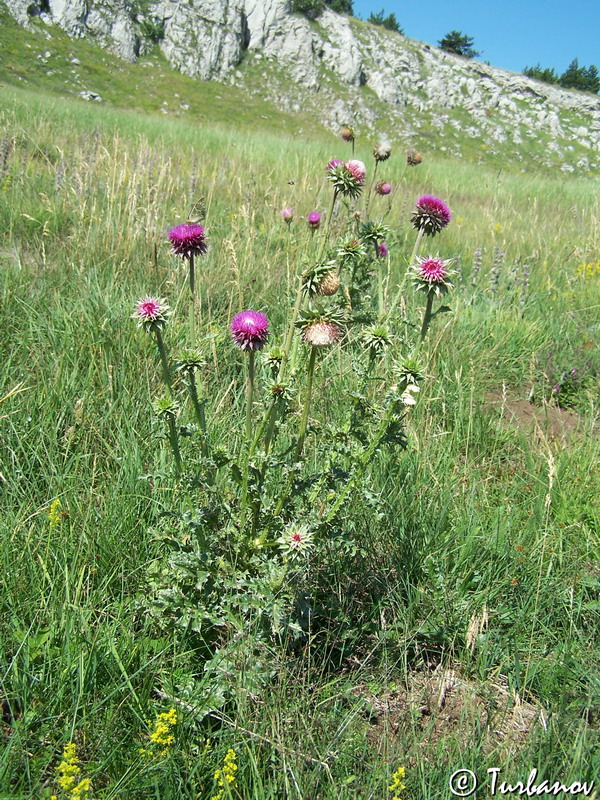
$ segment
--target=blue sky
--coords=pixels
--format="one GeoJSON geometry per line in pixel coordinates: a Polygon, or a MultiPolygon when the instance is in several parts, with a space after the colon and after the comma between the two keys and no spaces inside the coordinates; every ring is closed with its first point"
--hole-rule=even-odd
{"type": "Polygon", "coordinates": [[[492,65],[520,73],[524,66],[538,64],[555,68],[560,74],[576,56],[580,66],[595,64],[600,70],[600,0],[473,0],[428,0],[421,2],[406,0],[354,0],[354,10],[356,15],[366,19],[371,12],[379,12],[383,7],[387,13],[394,12],[406,36],[435,45],[449,30],[456,29],[473,37],[476,50],[483,51],[480,60],[489,61],[492,65]]]}

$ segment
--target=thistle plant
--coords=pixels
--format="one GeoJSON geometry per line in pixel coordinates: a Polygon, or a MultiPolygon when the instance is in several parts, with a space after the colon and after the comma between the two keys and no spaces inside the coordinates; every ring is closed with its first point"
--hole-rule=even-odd
{"type": "Polygon", "coordinates": [[[414,284],[417,291],[423,291],[427,297],[420,335],[422,341],[426,336],[432,319],[436,314],[450,311],[450,307],[442,306],[435,312],[432,311],[434,299],[446,295],[453,286],[449,279],[453,271],[447,269],[453,260],[445,261],[438,257],[429,257],[427,258],[418,258],[416,266],[412,270],[414,284]]]}
{"type": "Polygon", "coordinates": [[[168,238],[172,246],[172,253],[188,261],[188,275],[190,298],[190,326],[193,342],[195,341],[197,296],[196,295],[195,264],[195,256],[207,253],[207,245],[204,227],[194,222],[189,221],[169,229],[168,238]]]}
{"type": "Polygon", "coordinates": [[[132,318],[138,320],[138,327],[143,327],[144,331],[155,335],[160,357],[163,377],[168,393],[172,395],[172,381],[168,358],[162,334],[170,315],[171,311],[165,299],[147,296],[136,303],[132,318]]]}
{"type": "MultiPolygon", "coordinates": [[[[297,633],[299,623],[294,611],[309,562],[328,564],[332,537],[342,535],[348,510],[357,502],[374,503],[370,472],[373,463],[385,449],[406,449],[405,419],[418,399],[423,366],[399,354],[417,346],[398,319],[385,309],[383,287],[391,229],[380,220],[356,219],[354,203],[363,193],[366,175],[364,162],[356,159],[329,162],[325,177],[331,188],[331,207],[324,220],[317,210],[307,216],[316,244],[300,255],[296,269],[296,293],[287,317],[272,326],[264,312],[249,308],[234,315],[229,325],[230,342],[242,352],[245,365],[245,411],[238,427],[234,403],[221,411],[222,401],[213,404],[203,339],[178,354],[174,367],[178,380],[174,382],[162,334],[170,312],[165,300],[149,297],[138,302],[134,315],[142,327],[156,337],[167,394],[155,401],[155,411],[164,422],[173,457],[181,508],[162,520],[165,540],[174,543],[167,563],[152,573],[152,600],[144,606],[164,626],[175,625],[200,634],[206,656],[205,671],[219,681],[218,659],[238,655],[248,622],[253,619],[253,660],[261,643],[271,648],[275,629],[287,625],[297,633]],[[209,442],[213,416],[225,414],[233,436],[209,442]],[[344,391],[337,391],[338,372],[344,372],[344,391]],[[323,413],[324,397],[336,413],[323,413]],[[337,200],[341,208],[333,225],[337,200]]],[[[416,287],[428,296],[421,328],[422,341],[435,314],[433,302],[450,288],[450,261],[417,258],[411,271],[416,287]]],[[[424,201],[418,206],[420,234],[434,235],[449,222],[440,206],[424,201]]],[[[376,166],[390,156],[382,144],[374,152],[376,166]]],[[[291,208],[281,212],[287,225],[294,216],[291,208]]],[[[385,197],[389,189],[382,182],[375,192],[385,197]]]]}

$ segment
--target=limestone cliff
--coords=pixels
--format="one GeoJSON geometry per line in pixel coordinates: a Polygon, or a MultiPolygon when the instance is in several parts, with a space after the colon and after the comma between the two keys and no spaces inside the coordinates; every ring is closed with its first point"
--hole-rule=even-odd
{"type": "Polygon", "coordinates": [[[466,136],[492,152],[503,144],[514,149],[517,158],[535,147],[566,169],[600,169],[600,98],[546,84],[447,53],[392,32],[326,10],[316,23],[291,12],[291,0],[44,0],[4,0],[12,15],[25,25],[36,15],[49,25],[56,24],[73,37],[92,36],[123,59],[134,61],[157,43],[172,66],[186,74],[206,80],[229,81],[272,100],[290,111],[308,107],[317,112],[323,123],[333,128],[348,121],[367,127],[379,127],[381,119],[407,137],[444,132],[442,148],[459,155],[466,136]]]}

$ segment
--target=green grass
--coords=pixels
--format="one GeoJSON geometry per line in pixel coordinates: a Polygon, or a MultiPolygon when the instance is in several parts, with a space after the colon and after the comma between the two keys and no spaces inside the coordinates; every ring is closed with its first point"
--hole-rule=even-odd
{"type": "Polygon", "coordinates": [[[93,92],[100,96],[103,104],[150,115],[158,115],[185,119],[191,123],[218,123],[240,130],[250,125],[256,128],[311,137],[323,129],[315,120],[308,121],[297,115],[285,113],[275,105],[250,94],[240,87],[190,78],[171,68],[158,49],[142,57],[134,64],[123,61],[91,41],[72,39],[57,26],[49,27],[34,19],[30,30],[20,26],[0,3],[0,83],[52,93],[61,98],[67,95],[78,96],[81,91],[93,92]]]}
{"type": "MultiPolygon", "coordinates": [[[[467,766],[486,781],[486,769],[497,767],[513,782],[538,767],[541,779],[599,780],[598,754],[598,493],[600,489],[597,378],[575,397],[580,431],[564,447],[540,421],[537,434],[504,419],[485,397],[492,391],[512,400],[549,396],[549,362],[581,368],[586,358],[598,361],[600,275],[578,276],[578,265],[598,261],[600,196],[594,179],[518,174],[433,156],[405,174],[389,214],[392,288],[403,274],[415,236],[408,219],[415,198],[424,191],[446,198],[454,214],[452,224],[429,245],[444,257],[459,258],[452,314],[434,322],[426,380],[409,423],[409,447],[405,455],[378,455],[368,476],[379,507],[349,506],[342,522],[351,547],[341,548],[329,573],[312,566],[321,583],[323,628],[299,651],[272,644],[269,688],[257,689],[250,670],[232,669],[228,679],[236,697],[210,720],[194,712],[208,702],[209,685],[188,637],[160,626],[145,610],[151,591],[152,564],[166,559],[160,515],[181,501],[169,473],[169,453],[150,411],[160,378],[152,345],[129,317],[135,299],[149,292],[165,297],[181,313],[186,279],[164,241],[167,228],[183,220],[194,198],[205,195],[210,252],[201,262],[201,331],[208,362],[205,376],[214,443],[240,436],[244,401],[241,365],[232,352],[227,329],[232,313],[249,306],[268,310],[275,338],[282,336],[297,258],[315,251],[302,220],[313,207],[325,212],[329,201],[323,170],[330,157],[349,153],[348,146],[329,138],[289,138],[286,123],[268,132],[155,116],[3,86],[0,162],[1,543],[0,628],[0,797],[48,798],[63,746],[73,740],[97,798],[210,798],[217,792],[213,777],[230,746],[236,750],[240,798],[389,798],[390,775],[403,764],[407,799],[447,797],[451,772],[467,766]],[[436,694],[426,715],[405,701],[404,687],[435,670],[454,669],[476,694],[479,718],[470,721],[467,702],[446,720],[436,694]],[[516,743],[493,734],[505,695],[544,711],[544,721],[516,743]],[[142,759],[157,713],[171,708],[173,695],[180,701],[174,748],[164,759],[142,759]],[[296,207],[297,221],[288,232],[278,213],[286,204],[296,207]],[[470,624],[485,613],[489,621],[470,648],[470,624]],[[57,525],[49,524],[50,505],[59,497],[63,513],[57,525]],[[482,249],[482,269],[472,272],[478,247],[482,249]],[[522,288],[524,263],[530,266],[529,285],[522,288]]],[[[317,375],[320,392],[310,416],[334,423],[351,385],[351,357],[344,351],[317,375]]],[[[378,173],[398,186],[403,160],[394,156],[378,173]]],[[[171,345],[186,338],[184,323],[167,329],[171,345]]],[[[358,140],[357,155],[369,163],[372,143],[358,140]]],[[[406,299],[409,318],[419,318],[411,291],[406,299]]]]}

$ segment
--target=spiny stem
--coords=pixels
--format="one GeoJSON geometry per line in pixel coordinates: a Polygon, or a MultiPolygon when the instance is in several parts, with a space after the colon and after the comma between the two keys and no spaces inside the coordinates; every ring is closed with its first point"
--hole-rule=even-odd
{"type": "Polygon", "coordinates": [[[246,426],[245,424],[246,440],[249,448],[251,447],[252,425],[252,410],[254,390],[255,366],[255,350],[249,350],[247,386],[246,397],[246,426]]]}
{"type": "MultiPolygon", "coordinates": [[[[414,264],[415,260],[418,255],[425,231],[424,227],[420,227],[417,236],[415,243],[409,262],[409,268],[414,264]]],[[[388,312],[388,317],[396,307],[399,302],[407,280],[408,272],[407,270],[401,282],[395,297],[388,312]]]]}
{"type": "Polygon", "coordinates": [[[172,382],[166,350],[161,330],[157,328],[155,331],[157,344],[159,351],[161,362],[163,377],[169,396],[172,396],[172,382]]]}
{"type": "Polygon", "coordinates": [[[175,460],[176,473],[179,474],[182,468],[182,461],[179,448],[177,431],[176,427],[175,418],[172,414],[167,415],[168,437],[175,460]]]}
{"type": "Polygon", "coordinates": [[[368,191],[366,204],[365,211],[365,221],[368,221],[368,216],[370,204],[372,196],[372,192],[377,172],[379,161],[375,160],[375,166],[373,174],[368,191]]]}
{"type": "Polygon", "coordinates": [[[201,432],[201,450],[204,458],[208,457],[208,442],[206,418],[204,406],[200,400],[197,388],[195,375],[192,373],[189,377],[189,389],[196,416],[201,432]]]}
{"type": "Polygon", "coordinates": [[[196,305],[195,276],[195,267],[194,256],[192,253],[189,257],[189,279],[190,301],[190,327],[192,343],[192,346],[195,345],[196,339],[196,321],[195,317],[196,305]]]}
{"type": "Polygon", "coordinates": [[[421,341],[424,340],[428,330],[432,316],[432,309],[434,297],[434,291],[429,291],[427,298],[427,302],[423,320],[421,330],[421,341]]]}
{"type": "Polygon", "coordinates": [[[313,380],[317,351],[317,347],[312,347],[309,359],[307,378],[307,384],[306,393],[297,446],[296,451],[296,456],[298,460],[301,456],[305,439],[309,414],[310,405],[312,392],[313,380]]]}
{"type": "MultiPolygon", "coordinates": [[[[312,346],[308,368],[306,393],[303,411],[300,426],[298,440],[296,448],[296,461],[301,458],[303,448],[306,435],[312,391],[313,379],[316,357],[317,348],[312,346]]],[[[285,485],[278,499],[274,514],[278,516],[281,512],[291,489],[293,481],[293,472],[291,472],[285,485]]]]}

